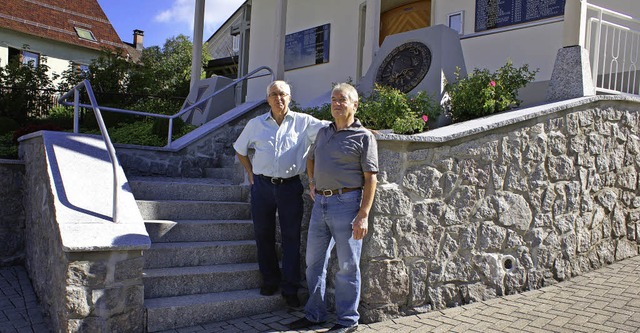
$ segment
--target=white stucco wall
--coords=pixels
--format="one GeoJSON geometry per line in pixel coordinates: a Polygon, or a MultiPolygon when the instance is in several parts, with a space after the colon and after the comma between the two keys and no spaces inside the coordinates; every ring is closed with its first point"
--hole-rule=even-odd
{"type": "MultiPolygon", "coordinates": [[[[295,1],[289,0],[288,4],[286,33],[288,34],[331,23],[329,62],[322,64],[285,71],[285,80],[291,84],[292,88],[293,99],[299,102],[305,102],[318,96],[322,92],[330,91],[332,82],[342,82],[351,79],[356,82],[358,30],[358,20],[360,1],[353,0],[295,1]]],[[[253,2],[252,13],[249,70],[265,65],[275,69],[275,48],[273,35],[276,28],[274,20],[276,14],[277,0],[262,0],[253,2]]],[[[268,78],[251,80],[248,89],[247,100],[254,100],[265,97],[265,88],[268,83],[268,78]]]]}
{"type": "MultiPolygon", "coordinates": [[[[539,69],[533,88],[538,91],[521,94],[522,99],[531,99],[524,104],[534,104],[544,101],[546,87],[552,73],[557,52],[563,45],[564,20],[562,16],[515,26],[490,30],[479,33],[475,33],[475,1],[463,0],[432,0],[432,24],[447,24],[448,14],[464,10],[464,33],[461,40],[467,71],[477,68],[485,68],[494,70],[504,65],[509,58],[516,67],[527,63],[533,69],[539,69]]],[[[341,82],[350,79],[357,83],[359,12],[359,6],[366,1],[371,9],[371,3],[379,0],[332,0],[314,1],[288,0],[288,6],[286,30],[287,34],[329,23],[331,24],[330,54],[330,63],[292,70],[285,72],[285,79],[292,84],[294,100],[304,104],[328,91],[332,82],[341,82]]],[[[262,0],[253,2],[251,29],[251,41],[249,66],[250,70],[263,65],[274,67],[275,60],[274,37],[277,0],[262,0]]],[[[588,2],[640,18],[640,3],[636,0],[593,0],[588,2]]],[[[268,79],[252,80],[249,86],[248,100],[263,98],[268,79]]],[[[371,36],[379,25],[368,21],[366,34],[371,36]]],[[[365,49],[364,56],[372,56],[373,51],[365,49]]],[[[379,20],[379,15],[369,15],[368,19],[372,17],[379,20]]],[[[369,59],[363,59],[366,65],[369,59]]]]}

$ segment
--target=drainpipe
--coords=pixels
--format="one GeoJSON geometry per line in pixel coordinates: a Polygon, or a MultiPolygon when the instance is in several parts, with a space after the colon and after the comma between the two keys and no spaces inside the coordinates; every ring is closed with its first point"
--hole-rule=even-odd
{"type": "Polygon", "coordinates": [[[194,84],[200,80],[202,68],[202,60],[203,38],[204,15],[205,9],[205,0],[196,0],[194,15],[194,27],[193,38],[192,59],[191,78],[190,87],[193,88],[194,84]]]}

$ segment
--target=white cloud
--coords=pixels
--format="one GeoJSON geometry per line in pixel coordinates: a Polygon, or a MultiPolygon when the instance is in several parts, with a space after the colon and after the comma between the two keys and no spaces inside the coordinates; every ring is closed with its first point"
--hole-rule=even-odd
{"type": "MultiPolygon", "coordinates": [[[[205,0],[205,17],[204,38],[205,40],[222,25],[245,0],[205,0]]],[[[194,23],[195,0],[174,0],[173,4],[170,9],[165,10],[161,12],[154,17],[154,21],[163,23],[174,24],[179,24],[187,26],[192,32],[194,23]]]]}

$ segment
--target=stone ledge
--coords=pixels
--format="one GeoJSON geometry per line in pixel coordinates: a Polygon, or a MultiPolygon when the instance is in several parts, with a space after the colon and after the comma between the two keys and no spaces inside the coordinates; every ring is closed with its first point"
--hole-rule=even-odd
{"type": "Polygon", "coordinates": [[[620,101],[640,103],[640,97],[634,97],[627,95],[600,95],[596,96],[584,97],[537,106],[505,112],[484,117],[463,122],[453,124],[415,135],[381,134],[376,134],[376,140],[381,141],[415,142],[436,143],[444,143],[476,134],[526,121],[550,114],[600,101],[620,101]]]}

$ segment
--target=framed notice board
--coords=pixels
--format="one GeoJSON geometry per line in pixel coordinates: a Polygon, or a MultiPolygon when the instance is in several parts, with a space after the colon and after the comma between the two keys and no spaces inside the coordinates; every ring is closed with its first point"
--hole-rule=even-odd
{"type": "Polygon", "coordinates": [[[478,32],[528,22],[556,16],[564,15],[565,0],[476,0],[475,19],[475,31],[478,32]]]}
{"type": "Polygon", "coordinates": [[[320,64],[329,62],[330,38],[330,23],[324,25],[285,35],[285,47],[284,62],[285,70],[287,70],[320,64]]]}

